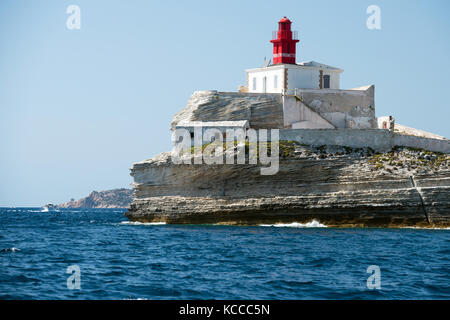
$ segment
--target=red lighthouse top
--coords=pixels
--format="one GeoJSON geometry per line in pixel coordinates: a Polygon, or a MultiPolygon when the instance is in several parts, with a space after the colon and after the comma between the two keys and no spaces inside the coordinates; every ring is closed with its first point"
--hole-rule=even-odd
{"type": "Polygon", "coordinates": [[[273,34],[272,40],[269,42],[273,43],[273,63],[277,64],[281,63],[294,64],[296,63],[296,44],[298,41],[296,31],[291,31],[291,21],[287,17],[283,17],[278,23],[279,24],[279,28],[277,32],[273,34]]]}

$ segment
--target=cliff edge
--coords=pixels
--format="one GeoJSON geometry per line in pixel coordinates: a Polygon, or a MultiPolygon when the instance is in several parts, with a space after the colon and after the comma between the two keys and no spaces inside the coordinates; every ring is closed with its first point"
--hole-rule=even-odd
{"type": "Polygon", "coordinates": [[[154,158],[134,164],[130,172],[134,179],[135,198],[126,215],[132,221],[194,224],[199,223],[245,225],[272,224],[297,222],[305,223],[315,219],[328,226],[347,227],[365,226],[382,227],[450,227],[450,184],[449,155],[400,147],[390,152],[376,153],[369,148],[356,149],[337,146],[306,146],[293,142],[280,142],[280,160],[278,174],[265,176],[260,174],[260,165],[206,165],[174,164],[170,153],[163,153],[154,158]]]}

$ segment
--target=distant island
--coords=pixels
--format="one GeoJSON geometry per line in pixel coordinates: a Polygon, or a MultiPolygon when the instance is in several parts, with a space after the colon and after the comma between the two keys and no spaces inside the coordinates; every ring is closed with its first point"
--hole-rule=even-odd
{"type": "Polygon", "coordinates": [[[115,189],[103,191],[94,191],[90,193],[87,197],[77,200],[73,200],[64,203],[58,204],[58,208],[128,208],[133,200],[133,189],[120,188],[119,189],[115,189]]]}

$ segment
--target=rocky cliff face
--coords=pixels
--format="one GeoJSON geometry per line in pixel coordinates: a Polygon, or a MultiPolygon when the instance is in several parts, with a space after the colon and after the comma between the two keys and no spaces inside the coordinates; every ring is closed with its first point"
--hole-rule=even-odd
{"type": "Polygon", "coordinates": [[[126,215],[130,220],[146,222],[239,224],[248,225],[297,222],[304,223],[315,219],[329,226],[373,226],[384,227],[399,226],[450,227],[450,176],[448,155],[407,149],[402,149],[382,154],[375,154],[370,150],[335,147],[319,148],[296,145],[294,147],[280,148],[281,155],[279,172],[275,175],[260,175],[260,165],[174,165],[170,153],[164,153],[154,158],[132,165],[131,174],[134,178],[135,199],[126,215]]]}
{"type": "Polygon", "coordinates": [[[125,208],[129,207],[133,199],[133,190],[129,189],[121,188],[123,189],[116,189],[104,191],[94,191],[87,197],[75,201],[71,201],[64,203],[58,205],[58,207],[65,208],[125,208]]]}
{"type": "Polygon", "coordinates": [[[283,112],[283,107],[281,94],[255,94],[247,93],[243,94],[230,92],[204,91],[196,91],[189,100],[186,107],[176,114],[171,123],[171,128],[175,130],[175,126],[184,121],[225,121],[248,120],[251,128],[257,129],[262,128],[271,129],[284,127],[283,112]]]}

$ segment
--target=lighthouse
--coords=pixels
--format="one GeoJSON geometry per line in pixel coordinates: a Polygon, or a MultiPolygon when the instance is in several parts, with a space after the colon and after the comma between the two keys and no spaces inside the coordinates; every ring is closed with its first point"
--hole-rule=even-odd
{"type": "Polygon", "coordinates": [[[291,31],[291,21],[287,17],[283,17],[278,23],[278,31],[273,33],[273,39],[269,42],[273,43],[273,64],[285,63],[288,64],[296,64],[296,45],[299,41],[297,38],[297,31],[291,31]]]}
{"type": "Polygon", "coordinates": [[[265,62],[263,67],[250,69],[246,70],[247,77],[246,85],[238,89],[242,92],[261,93],[283,93],[292,94],[297,89],[317,89],[321,90],[326,89],[340,89],[340,76],[343,71],[342,69],[313,61],[296,63],[296,45],[299,41],[297,36],[297,32],[291,30],[292,22],[289,18],[283,17],[278,23],[278,31],[274,31],[270,41],[273,45],[273,60],[272,64],[265,62]]]}

